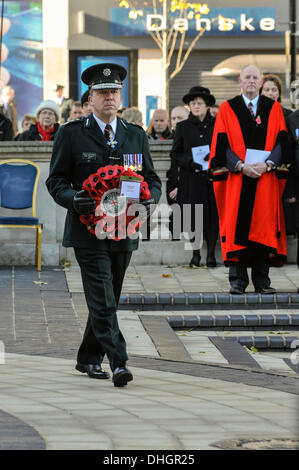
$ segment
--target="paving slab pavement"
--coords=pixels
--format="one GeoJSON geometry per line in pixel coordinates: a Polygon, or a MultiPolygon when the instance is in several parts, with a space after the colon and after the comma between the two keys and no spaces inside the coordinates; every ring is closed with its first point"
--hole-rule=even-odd
{"type": "MultiPolygon", "coordinates": [[[[74,370],[74,361],[48,357],[7,354],[5,364],[0,365],[0,400],[2,410],[33,429],[40,436],[39,443],[43,440],[47,450],[125,450],[152,449],[160,450],[215,449],[215,442],[230,439],[258,439],[285,438],[296,439],[298,435],[298,396],[277,390],[265,390],[261,387],[230,383],[221,380],[187,376],[175,373],[132,367],[134,381],[123,389],[114,388],[110,380],[92,380],[74,370]]],[[[6,448],[15,448],[20,427],[16,427],[14,436],[6,448]]]]}
{"type": "MultiPolygon", "coordinates": [[[[166,293],[215,292],[228,292],[230,287],[228,280],[228,269],[221,264],[215,268],[207,268],[203,266],[199,268],[192,268],[183,265],[170,265],[160,266],[138,265],[134,266],[130,265],[126,273],[122,290],[122,294],[137,293],[166,293]]],[[[293,264],[289,264],[280,268],[270,268],[270,277],[272,281],[272,287],[276,288],[279,292],[296,292],[299,285],[299,271],[297,265],[293,264]]],[[[80,269],[78,265],[73,265],[65,270],[68,285],[70,292],[83,292],[82,282],[80,276],[80,269]]],[[[255,292],[251,281],[246,291],[255,292]]]]}
{"type": "MultiPolygon", "coordinates": [[[[2,267],[0,271],[0,311],[1,315],[0,338],[5,347],[5,363],[0,365],[0,421],[6,424],[4,448],[91,450],[186,450],[217,449],[215,442],[242,439],[299,439],[298,415],[299,375],[284,362],[290,355],[290,351],[260,351],[252,355],[260,367],[256,369],[230,363],[208,338],[262,333],[251,329],[173,329],[165,320],[167,316],[182,316],[181,311],[141,311],[137,309],[120,310],[118,314],[120,325],[127,342],[130,366],[135,380],[123,389],[114,388],[110,380],[102,381],[93,380],[74,370],[76,353],[82,337],[88,313],[83,294],[78,287],[80,278],[78,269],[65,271],[60,267],[49,267],[38,274],[34,268],[2,267]],[[163,330],[158,324],[163,321],[163,330]]],[[[151,273],[161,282],[164,278],[164,266],[151,273]]],[[[184,288],[180,278],[185,271],[182,267],[182,274],[176,277],[182,293],[184,288]]],[[[150,275],[146,282],[139,273],[143,290],[150,282],[150,275]]],[[[270,316],[272,311],[254,310],[255,315],[262,313],[270,316]]],[[[292,267],[285,272],[290,279],[294,273],[292,267]]],[[[243,310],[233,310],[230,315],[242,315],[243,310]]],[[[190,310],[187,315],[198,315],[198,310],[190,310]]],[[[210,310],[209,314],[219,315],[224,312],[210,310]]],[[[288,310],[288,316],[294,316],[299,312],[288,310]]],[[[289,287],[296,288],[294,281],[289,287]]],[[[209,270],[194,270],[205,273],[209,270]]],[[[136,276],[140,266],[134,270],[136,276]]]]}

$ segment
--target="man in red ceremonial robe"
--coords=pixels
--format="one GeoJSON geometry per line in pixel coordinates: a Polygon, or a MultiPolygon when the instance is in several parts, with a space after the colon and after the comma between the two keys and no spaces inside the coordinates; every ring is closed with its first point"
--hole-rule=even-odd
{"type": "Polygon", "coordinates": [[[286,260],[286,240],[283,209],[281,199],[287,177],[290,155],[286,128],[281,106],[278,102],[258,94],[263,82],[261,71],[255,66],[251,64],[242,70],[239,78],[242,94],[221,104],[216,120],[210,154],[210,169],[213,179],[218,211],[222,252],[225,265],[229,266],[230,294],[243,294],[249,283],[247,267],[252,266],[252,281],[257,293],[274,294],[276,290],[270,287],[269,268],[271,262],[276,265],[286,260]]]}

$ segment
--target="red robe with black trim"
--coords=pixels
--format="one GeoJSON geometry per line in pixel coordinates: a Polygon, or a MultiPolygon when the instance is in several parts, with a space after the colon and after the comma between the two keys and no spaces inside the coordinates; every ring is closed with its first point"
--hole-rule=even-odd
{"type": "MultiPolygon", "coordinates": [[[[279,258],[285,261],[287,252],[282,196],[288,171],[286,164],[289,157],[287,131],[281,105],[277,102],[261,95],[259,98],[256,116],[258,123],[252,117],[242,97],[238,96],[221,104],[216,119],[210,153],[210,169],[213,176],[215,194],[219,217],[219,225],[223,258],[226,265],[246,259],[246,255],[250,253],[249,247],[256,247],[266,250],[271,258],[279,258]],[[279,170],[264,173],[261,177],[256,179],[247,177],[241,173],[234,173],[227,170],[226,163],[226,151],[228,147],[244,162],[247,148],[271,151],[280,142],[282,154],[279,170]]],[[[245,263],[250,265],[250,261],[245,263]]]]}

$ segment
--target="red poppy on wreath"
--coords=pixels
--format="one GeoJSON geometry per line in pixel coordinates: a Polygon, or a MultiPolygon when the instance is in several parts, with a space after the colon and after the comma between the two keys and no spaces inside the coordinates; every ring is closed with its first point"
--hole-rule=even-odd
{"type": "Polygon", "coordinates": [[[108,165],[98,169],[96,173],[91,174],[83,183],[82,188],[88,192],[89,196],[96,200],[96,206],[95,213],[87,215],[81,215],[80,220],[92,234],[96,235],[99,239],[108,238],[117,241],[123,239],[128,235],[133,235],[143,224],[146,220],[140,220],[138,216],[132,215],[128,215],[127,210],[130,204],[126,204],[119,198],[120,192],[119,188],[121,175],[137,177],[141,183],[140,188],[140,200],[146,200],[151,198],[151,194],[147,184],[144,180],[143,176],[139,175],[130,169],[126,169],[122,166],[116,165],[108,165]]]}

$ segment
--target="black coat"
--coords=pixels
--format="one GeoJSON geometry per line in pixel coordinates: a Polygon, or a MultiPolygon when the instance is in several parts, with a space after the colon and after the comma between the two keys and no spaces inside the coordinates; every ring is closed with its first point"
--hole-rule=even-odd
{"type": "Polygon", "coordinates": [[[2,114],[0,112],[0,141],[12,141],[13,139],[13,131],[12,122],[2,114]]]}
{"type": "Polygon", "coordinates": [[[199,146],[211,144],[215,120],[208,111],[205,119],[201,121],[190,113],[188,119],[178,123],[175,132],[171,156],[180,168],[177,201],[181,207],[185,204],[191,204],[192,210],[192,230],[194,230],[194,204],[203,204],[203,227],[204,231],[211,230],[218,230],[218,217],[213,187],[213,183],[208,180],[206,171],[197,172],[190,167],[193,161],[191,148],[199,146]]]}
{"type": "Polygon", "coordinates": [[[299,228],[299,159],[299,142],[296,137],[296,129],[299,129],[299,110],[296,111],[288,115],[287,120],[287,125],[289,133],[291,138],[293,155],[293,159],[294,163],[291,172],[290,177],[287,183],[286,188],[284,195],[284,198],[289,197],[296,197],[297,202],[292,204],[285,203],[284,205],[286,222],[286,227],[287,233],[296,233],[299,228]]]}
{"type": "MultiPolygon", "coordinates": [[[[20,141],[42,141],[42,138],[38,131],[38,128],[37,124],[32,124],[29,129],[29,130],[23,132],[16,136],[15,140],[20,141]]],[[[55,122],[54,127],[54,132],[52,135],[51,140],[53,141],[56,135],[59,128],[59,124],[55,122]]]]}

